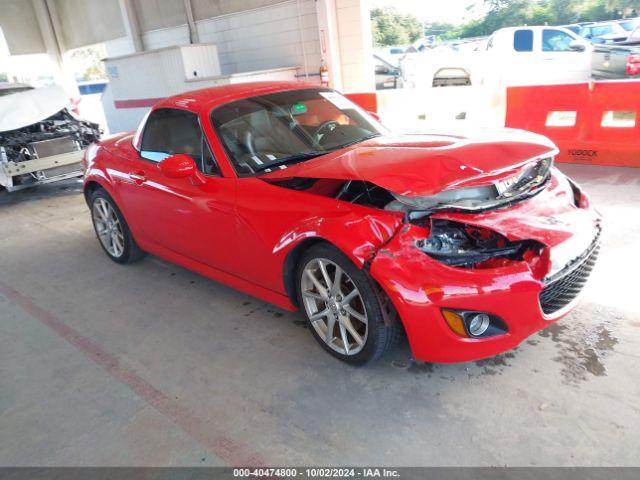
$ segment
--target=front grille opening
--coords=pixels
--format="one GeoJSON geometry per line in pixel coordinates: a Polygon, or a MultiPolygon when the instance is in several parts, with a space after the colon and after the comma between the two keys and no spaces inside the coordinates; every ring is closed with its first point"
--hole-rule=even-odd
{"type": "Polygon", "coordinates": [[[546,285],[541,292],[539,298],[541,307],[544,314],[549,315],[558,311],[570,304],[579,294],[585,285],[592,271],[597,259],[600,246],[597,244],[586,251],[588,252],[577,267],[571,269],[567,274],[552,282],[546,285]]]}

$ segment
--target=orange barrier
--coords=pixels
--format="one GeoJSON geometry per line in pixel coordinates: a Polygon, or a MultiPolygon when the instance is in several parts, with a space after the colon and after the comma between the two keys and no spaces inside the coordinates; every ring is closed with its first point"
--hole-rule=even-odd
{"type": "Polygon", "coordinates": [[[607,81],[576,84],[517,87],[508,87],[507,92],[507,109],[505,126],[524,129],[545,135],[556,143],[560,150],[557,160],[561,162],[640,167],[640,81],[607,81]]]}
{"type": "Polygon", "coordinates": [[[345,94],[346,97],[365,110],[369,112],[377,113],[377,96],[376,92],[368,92],[366,93],[353,93],[345,94]]]}

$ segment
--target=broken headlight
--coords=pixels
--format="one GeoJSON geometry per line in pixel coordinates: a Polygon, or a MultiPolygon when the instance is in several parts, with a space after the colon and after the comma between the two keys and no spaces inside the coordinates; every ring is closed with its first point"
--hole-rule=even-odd
{"type": "Polygon", "coordinates": [[[531,250],[538,251],[538,245],[532,241],[510,241],[503,236],[491,230],[442,219],[432,219],[430,235],[425,239],[417,241],[417,247],[431,257],[449,266],[484,268],[502,266],[505,260],[518,261],[523,260],[526,252],[531,250]]]}

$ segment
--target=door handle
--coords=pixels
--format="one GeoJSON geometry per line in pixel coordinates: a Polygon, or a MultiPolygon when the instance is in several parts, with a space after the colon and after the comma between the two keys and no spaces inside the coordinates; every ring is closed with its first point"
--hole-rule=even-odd
{"type": "Polygon", "coordinates": [[[137,171],[135,172],[130,172],[129,174],[129,178],[133,180],[137,184],[141,184],[146,181],[145,171],[137,171]]]}

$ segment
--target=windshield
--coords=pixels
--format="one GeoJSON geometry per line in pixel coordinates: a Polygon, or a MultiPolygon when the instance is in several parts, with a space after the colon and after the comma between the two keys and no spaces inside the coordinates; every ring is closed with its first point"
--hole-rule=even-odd
{"type": "Polygon", "coordinates": [[[607,24],[603,25],[597,26],[592,27],[593,36],[600,36],[612,34],[625,34],[626,32],[620,25],[616,24],[607,24]]]}
{"type": "Polygon", "coordinates": [[[386,133],[383,127],[359,107],[338,93],[328,89],[303,89],[258,96],[229,103],[214,110],[211,115],[212,123],[226,149],[234,168],[239,176],[253,175],[307,160],[334,150],[386,133]]]}

